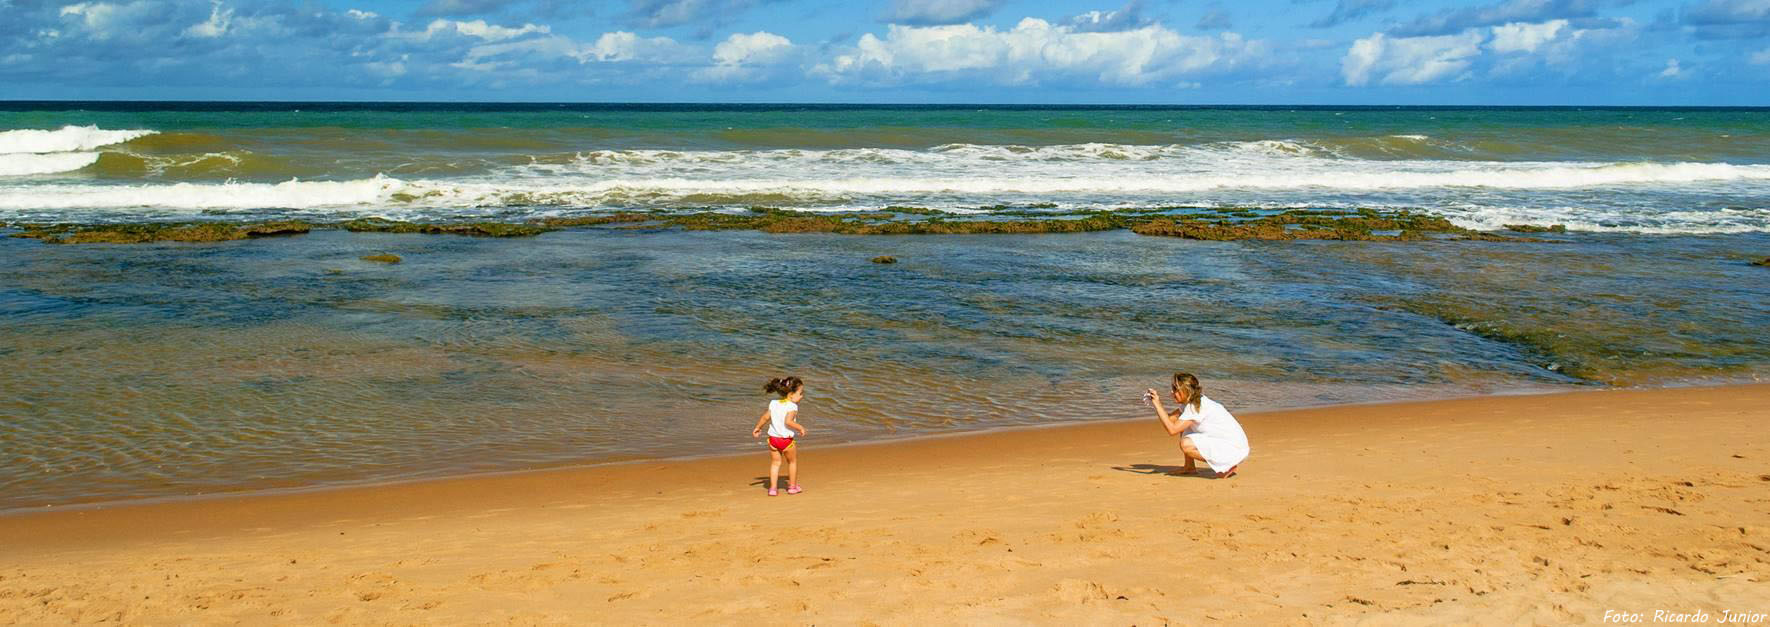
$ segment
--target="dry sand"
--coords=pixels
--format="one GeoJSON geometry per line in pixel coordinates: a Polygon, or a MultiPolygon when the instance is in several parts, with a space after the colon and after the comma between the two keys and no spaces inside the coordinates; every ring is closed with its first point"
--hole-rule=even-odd
{"type": "MultiPolygon", "coordinates": [[[[1644,613],[1706,611],[1714,625],[1725,610],[1770,613],[1770,385],[1719,388],[1596,392],[1301,410],[1242,416],[1255,451],[1239,477],[1224,480],[1163,474],[1181,458],[1154,419],[837,448],[805,447],[804,495],[763,496],[766,455],[574,469],[294,494],[0,517],[0,622],[459,624],[664,623],[897,624],[930,623],[1152,624],[1369,622],[1374,623],[1601,623],[1606,610],[1644,613]]],[[[733,418],[734,437],[746,437],[749,422],[733,418]]]]}

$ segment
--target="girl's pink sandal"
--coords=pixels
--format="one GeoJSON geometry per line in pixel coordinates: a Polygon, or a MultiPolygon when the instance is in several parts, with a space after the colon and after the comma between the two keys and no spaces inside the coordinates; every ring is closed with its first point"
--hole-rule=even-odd
{"type": "Polygon", "coordinates": [[[787,494],[791,495],[798,494],[802,492],[801,486],[794,485],[789,487],[787,494]]]}
{"type": "Polygon", "coordinates": [[[778,495],[777,489],[773,488],[769,488],[767,491],[767,495],[772,497],[778,495]]]}

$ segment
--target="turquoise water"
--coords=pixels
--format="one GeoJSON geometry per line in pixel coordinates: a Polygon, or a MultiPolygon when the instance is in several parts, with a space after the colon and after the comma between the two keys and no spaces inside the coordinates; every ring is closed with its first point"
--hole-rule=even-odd
{"type": "Polygon", "coordinates": [[[0,220],[66,221],[399,218],[517,220],[628,209],[739,210],[754,204],[830,212],[900,204],[988,214],[996,205],[1051,210],[1177,205],[1411,208],[1441,214],[1467,227],[1567,224],[1547,242],[1203,242],[1116,232],[1039,235],[867,236],[588,227],[513,239],[318,231],[297,237],[206,244],[64,245],[0,237],[0,464],[0,510],[263,489],[306,487],[616,460],[762,451],[748,436],[767,377],[790,373],[807,379],[808,455],[827,443],[1140,416],[1139,394],[1177,370],[1195,371],[1232,410],[1550,390],[1756,380],[1770,373],[1770,269],[1750,263],[1770,254],[1770,113],[1762,110],[957,108],[283,105],[8,105],[0,117],[0,168],[54,170],[0,176],[0,220]],[[405,258],[398,266],[359,260],[384,251],[405,258]]]}

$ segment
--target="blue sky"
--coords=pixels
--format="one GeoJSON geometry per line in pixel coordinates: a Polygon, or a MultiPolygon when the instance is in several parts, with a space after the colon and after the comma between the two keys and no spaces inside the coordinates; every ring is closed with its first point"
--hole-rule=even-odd
{"type": "Polygon", "coordinates": [[[801,0],[125,0],[84,1],[0,0],[0,99],[175,99],[356,100],[1317,104],[1637,104],[1770,105],[1770,0],[1505,0],[1494,2],[1375,0],[1111,0],[1107,1],[887,0],[840,2],[801,0]]]}

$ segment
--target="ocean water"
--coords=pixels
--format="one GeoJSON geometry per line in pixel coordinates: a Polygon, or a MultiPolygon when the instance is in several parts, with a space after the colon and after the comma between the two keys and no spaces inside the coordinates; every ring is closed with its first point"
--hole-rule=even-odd
{"type": "Polygon", "coordinates": [[[57,105],[0,103],[0,219],[89,221],[187,218],[202,215],[323,217],[369,215],[406,219],[519,218],[606,209],[771,206],[813,210],[849,210],[904,205],[951,209],[1034,204],[1062,209],[1180,205],[1430,207],[1471,228],[1558,223],[1593,231],[1656,233],[1763,232],[1770,224],[1763,200],[1770,189],[1770,114],[1757,109],[1067,108],[528,105],[57,105]]]}
{"type": "Polygon", "coordinates": [[[1189,369],[1234,410],[1502,393],[1756,380],[1770,373],[1770,269],[1750,264],[1770,254],[1770,109],[1234,108],[0,103],[0,223],[385,218],[512,221],[633,209],[742,211],[753,205],[833,212],[901,205],[971,213],[1173,206],[1403,208],[1440,214],[1467,228],[1565,224],[1548,242],[1201,242],[1115,232],[1038,235],[866,236],[587,227],[516,240],[320,231],[303,236],[210,244],[62,245],[0,237],[0,465],[0,511],[247,490],[308,487],[559,465],[763,450],[748,437],[768,377],[791,372],[809,381],[804,419],[817,430],[807,447],[991,428],[1143,416],[1139,393],[1189,369]],[[359,260],[379,251],[402,255],[398,266],[359,260]]]}

